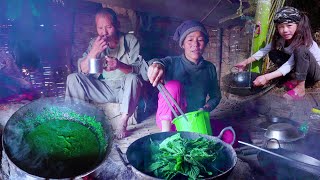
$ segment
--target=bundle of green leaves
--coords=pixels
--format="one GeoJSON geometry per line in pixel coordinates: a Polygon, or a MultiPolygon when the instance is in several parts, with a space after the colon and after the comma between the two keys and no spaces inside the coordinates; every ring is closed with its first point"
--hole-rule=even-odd
{"type": "Polygon", "coordinates": [[[222,173],[219,169],[210,167],[210,169],[206,166],[216,160],[218,152],[224,147],[221,144],[211,140],[206,139],[202,137],[193,140],[189,139],[182,138],[179,133],[174,135],[167,138],[159,144],[151,140],[151,161],[147,169],[148,173],[153,173],[156,177],[166,179],[172,179],[178,176],[184,175],[190,179],[197,179],[206,177],[214,175],[212,170],[222,173]]]}

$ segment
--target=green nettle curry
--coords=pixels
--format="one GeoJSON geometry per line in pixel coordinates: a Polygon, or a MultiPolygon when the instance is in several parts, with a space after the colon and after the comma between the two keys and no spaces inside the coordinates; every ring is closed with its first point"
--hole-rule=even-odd
{"type": "Polygon", "coordinates": [[[104,158],[108,144],[105,132],[101,123],[93,116],[82,115],[68,108],[56,107],[44,108],[42,112],[37,114],[33,112],[28,112],[24,121],[19,121],[16,127],[16,130],[20,129],[20,133],[16,132],[16,138],[14,138],[16,146],[12,146],[12,151],[18,153],[13,153],[13,157],[18,165],[28,172],[43,177],[51,177],[55,178],[70,177],[84,173],[93,168],[104,158]]]}
{"type": "Polygon", "coordinates": [[[91,130],[84,126],[79,123],[74,122],[65,120],[55,120],[53,121],[49,121],[38,126],[31,132],[26,136],[26,141],[31,148],[33,153],[47,157],[47,164],[49,165],[59,161],[66,163],[71,163],[71,160],[77,166],[77,162],[86,161],[86,163],[90,164],[94,163],[97,159],[99,154],[99,145],[97,139],[95,135],[91,130]]]}

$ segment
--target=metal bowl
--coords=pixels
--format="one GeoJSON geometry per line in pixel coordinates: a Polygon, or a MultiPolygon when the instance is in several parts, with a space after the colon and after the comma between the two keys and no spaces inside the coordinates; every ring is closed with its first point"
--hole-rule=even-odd
{"type": "Polygon", "coordinates": [[[269,139],[276,139],[280,141],[289,142],[295,141],[304,137],[304,134],[297,129],[296,127],[291,124],[285,123],[278,123],[276,124],[270,125],[265,133],[265,137],[269,139]]]}

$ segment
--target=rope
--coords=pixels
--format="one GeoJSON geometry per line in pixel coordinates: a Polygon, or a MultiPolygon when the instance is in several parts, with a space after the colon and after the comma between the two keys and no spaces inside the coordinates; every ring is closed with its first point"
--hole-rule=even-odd
{"type": "Polygon", "coordinates": [[[239,8],[237,9],[237,13],[241,18],[243,15],[243,11],[242,0],[239,0],[240,4],[239,8]]]}
{"type": "Polygon", "coordinates": [[[202,18],[200,22],[202,23],[213,11],[220,3],[222,1],[220,0],[219,1],[209,12],[206,16],[202,18]]]}

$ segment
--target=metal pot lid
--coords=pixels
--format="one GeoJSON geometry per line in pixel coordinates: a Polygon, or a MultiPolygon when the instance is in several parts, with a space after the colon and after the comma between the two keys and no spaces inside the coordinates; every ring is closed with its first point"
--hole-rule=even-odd
{"type": "Polygon", "coordinates": [[[294,126],[298,126],[300,124],[288,118],[276,116],[271,116],[273,115],[266,117],[266,121],[262,122],[258,124],[258,127],[263,130],[267,130],[269,126],[274,125],[272,124],[282,123],[286,123],[290,124],[294,126]]]}
{"type": "Polygon", "coordinates": [[[292,124],[286,123],[275,123],[277,124],[273,124],[268,127],[267,130],[264,135],[266,138],[271,139],[273,138],[278,140],[281,142],[291,142],[296,141],[304,137],[306,135],[300,131],[294,126],[292,124]]]}

